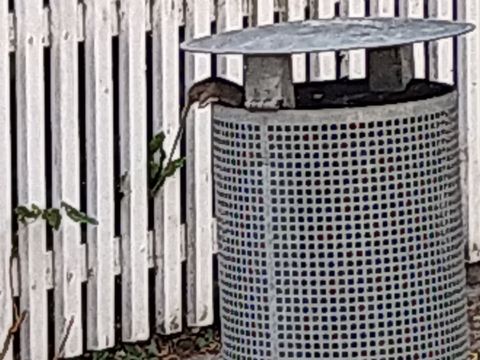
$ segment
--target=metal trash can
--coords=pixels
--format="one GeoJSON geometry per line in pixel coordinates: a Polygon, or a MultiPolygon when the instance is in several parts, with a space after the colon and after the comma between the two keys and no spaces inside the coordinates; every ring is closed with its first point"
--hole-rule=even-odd
{"type": "MultiPolygon", "coordinates": [[[[356,82],[319,84],[320,100],[302,101],[315,85],[297,86],[295,108],[261,112],[215,105],[213,118],[216,210],[219,245],[219,279],[220,283],[223,359],[468,359],[464,258],[464,235],[460,204],[457,93],[453,87],[412,80],[404,91],[380,95],[351,93],[341,102],[325,99],[334,88],[355,88],[356,82]]],[[[458,35],[468,30],[468,25],[420,21],[415,26],[422,25],[436,31],[443,25],[442,36],[458,35]]],[[[380,32],[386,32],[381,26],[402,27],[405,21],[375,20],[380,32]]],[[[222,52],[221,42],[213,36],[208,44],[211,51],[222,52]]],[[[237,34],[231,34],[230,43],[243,50],[237,34]]],[[[311,50],[333,50],[311,45],[311,50]]],[[[398,43],[410,43],[419,39],[413,38],[398,43]]],[[[366,41],[359,46],[367,47],[370,43],[366,41]]],[[[196,43],[189,44],[194,51],[196,43]]]]}

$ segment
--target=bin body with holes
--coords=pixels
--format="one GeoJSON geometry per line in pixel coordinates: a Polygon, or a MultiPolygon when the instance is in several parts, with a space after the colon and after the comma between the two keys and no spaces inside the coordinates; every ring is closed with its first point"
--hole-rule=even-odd
{"type": "Polygon", "coordinates": [[[223,352],[225,359],[381,359],[393,353],[396,359],[466,359],[468,349],[465,305],[464,242],[461,215],[456,91],[431,99],[392,105],[359,108],[279,111],[273,116],[268,113],[252,113],[245,110],[216,107],[214,114],[214,164],[216,191],[216,211],[218,223],[223,352]]]}
{"type": "Polygon", "coordinates": [[[219,276],[222,331],[222,356],[224,360],[333,359],[408,359],[465,360],[469,357],[465,291],[464,249],[465,232],[462,224],[458,133],[457,92],[454,87],[412,79],[411,60],[413,49],[403,45],[467,32],[463,25],[419,20],[336,20],[272,26],[201,39],[183,48],[193,51],[250,53],[246,59],[245,108],[215,105],[213,113],[213,145],[216,213],[219,248],[219,276]],[[368,48],[369,70],[368,86],[361,82],[349,81],[293,86],[288,69],[288,57],[269,59],[268,54],[288,54],[310,51],[347,50],[357,47],[368,48]],[[384,62],[391,64],[393,76],[384,82],[382,76],[390,71],[384,62]],[[383,75],[374,74],[379,66],[383,75]],[[273,65],[284,68],[277,72],[273,65]]]}

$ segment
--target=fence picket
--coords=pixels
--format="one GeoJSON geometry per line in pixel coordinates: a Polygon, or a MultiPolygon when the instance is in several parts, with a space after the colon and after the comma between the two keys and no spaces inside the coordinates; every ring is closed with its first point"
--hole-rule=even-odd
{"type": "MultiPolygon", "coordinates": [[[[11,243],[12,239],[11,226],[12,219],[11,182],[11,157],[10,122],[10,71],[14,70],[10,68],[9,51],[10,47],[9,38],[9,25],[8,0],[0,0],[0,187],[2,190],[0,194],[0,308],[0,339],[5,339],[12,323],[12,287],[10,273],[10,256],[12,249],[11,243]]],[[[13,354],[11,346],[5,356],[4,360],[13,360],[13,354]]]]}
{"type": "MultiPolygon", "coordinates": [[[[211,324],[213,320],[213,286],[212,281],[213,267],[212,260],[213,238],[212,190],[211,159],[211,105],[203,109],[193,108],[187,120],[186,142],[187,146],[186,153],[188,159],[186,164],[187,202],[187,250],[188,322],[189,326],[202,326],[211,324]]],[[[210,0],[189,0],[187,4],[186,23],[186,40],[209,35],[211,30],[209,18],[210,10],[210,0]]],[[[186,78],[186,91],[195,82],[208,78],[211,74],[211,56],[207,54],[193,54],[187,53],[185,70],[186,78]]]]}
{"type": "MultiPolygon", "coordinates": [[[[457,79],[459,90],[460,158],[462,197],[462,205],[464,224],[468,226],[468,262],[480,262],[480,222],[478,210],[480,206],[480,195],[477,182],[480,177],[479,155],[480,151],[480,124],[478,120],[480,109],[480,72],[478,66],[480,62],[480,34],[477,30],[460,38],[458,42],[458,60],[457,79]]],[[[459,20],[480,24],[480,6],[477,0],[458,1],[458,10],[459,20]]]]}
{"type": "Polygon", "coordinates": [[[149,336],[148,254],[147,177],[147,154],[146,93],[145,63],[146,59],[145,26],[145,5],[144,1],[122,0],[120,4],[119,61],[120,66],[119,79],[120,108],[121,172],[123,196],[121,200],[121,232],[122,254],[122,337],[124,341],[133,341],[146,340],[149,336]]]}
{"type": "MultiPolygon", "coordinates": [[[[400,0],[400,4],[399,8],[401,17],[416,18],[424,18],[424,0],[400,0]]],[[[417,43],[413,44],[414,58],[414,77],[420,79],[424,79],[426,75],[426,66],[425,47],[425,43],[417,43]]]]}
{"type": "MultiPolygon", "coordinates": [[[[182,242],[180,196],[180,172],[176,173],[174,177],[168,178],[163,187],[155,198],[154,209],[155,258],[157,270],[156,275],[156,331],[163,334],[171,334],[182,330],[182,281],[181,246],[182,242]]],[[[178,1],[172,0],[153,0],[153,19],[152,34],[153,52],[153,123],[154,135],[162,130],[166,134],[165,147],[169,151],[171,147],[179,125],[179,59],[177,55],[179,43],[178,32],[178,1]]],[[[179,156],[180,152],[176,150],[175,159],[179,156]]]]}
{"type": "Polygon", "coordinates": [[[395,0],[370,0],[370,13],[372,17],[394,17],[395,15],[395,0]]]}
{"type": "MultiPolygon", "coordinates": [[[[306,54],[293,54],[292,57],[292,74],[294,82],[306,82],[306,54]]],[[[305,19],[305,4],[303,0],[287,0],[287,21],[297,21],[305,19]]]]}
{"type": "MultiPolygon", "coordinates": [[[[348,76],[351,79],[362,79],[366,77],[366,63],[365,50],[351,50],[346,53],[341,51],[343,59],[341,62],[341,72],[340,77],[348,76]]],[[[359,17],[365,17],[365,0],[341,0],[340,5],[340,12],[341,16],[346,17],[358,18],[359,17]]]]}
{"type": "MultiPolygon", "coordinates": [[[[323,52],[325,53],[311,54],[310,57],[310,81],[319,81],[334,80],[336,77],[336,63],[335,52],[323,52]]],[[[335,0],[310,0],[310,11],[313,19],[327,19],[335,17],[335,0]]]]}
{"type": "Polygon", "coordinates": [[[250,0],[241,0],[242,2],[242,17],[246,17],[248,18],[250,11],[249,12],[250,6],[249,8],[250,4],[249,5],[250,0]]]}
{"type": "MultiPolygon", "coordinates": [[[[53,175],[52,182],[52,206],[59,208],[62,200],[78,208],[80,204],[79,162],[78,115],[78,65],[77,22],[76,18],[77,8],[77,0],[52,0],[50,4],[51,14],[51,30],[52,34],[51,45],[52,90],[51,97],[52,121],[52,160],[53,175]]],[[[55,291],[55,344],[58,349],[71,318],[73,321],[63,354],[67,357],[79,356],[83,353],[81,301],[81,273],[83,264],[77,261],[81,243],[80,225],[65,218],[59,231],[54,231],[55,291]]]]}
{"type": "MultiPolygon", "coordinates": [[[[18,200],[19,204],[29,206],[33,203],[43,209],[46,204],[45,158],[45,127],[43,47],[43,0],[15,0],[15,11],[17,22],[16,71],[17,93],[17,158],[18,200]]],[[[27,359],[33,359],[46,360],[48,355],[47,326],[46,257],[46,227],[44,221],[37,221],[28,225],[19,225],[18,237],[21,280],[20,291],[20,311],[27,310],[28,314],[21,328],[21,357],[27,359]]]]}
{"type": "Polygon", "coordinates": [[[259,26],[271,24],[274,22],[274,0],[249,0],[249,26],[259,26]]]}
{"type": "MultiPolygon", "coordinates": [[[[218,12],[217,26],[218,32],[232,31],[240,29],[243,27],[242,4],[242,0],[220,0],[218,4],[218,12]]],[[[242,55],[219,55],[217,58],[217,75],[239,84],[243,84],[243,59],[242,55]]]]}
{"type": "Polygon", "coordinates": [[[113,168],[113,103],[111,21],[111,0],[85,0],[85,48],[86,100],[85,104],[86,116],[86,133],[87,181],[87,212],[98,220],[98,226],[87,225],[88,259],[87,305],[87,346],[89,350],[98,350],[111,347],[115,344],[114,253],[115,249],[114,236],[114,191],[113,168]]]}
{"type": "MultiPolygon", "coordinates": [[[[453,84],[454,80],[454,69],[453,46],[453,39],[443,39],[441,40],[430,42],[430,80],[453,84]]],[[[429,0],[429,17],[445,20],[453,20],[453,0],[429,0]]]]}

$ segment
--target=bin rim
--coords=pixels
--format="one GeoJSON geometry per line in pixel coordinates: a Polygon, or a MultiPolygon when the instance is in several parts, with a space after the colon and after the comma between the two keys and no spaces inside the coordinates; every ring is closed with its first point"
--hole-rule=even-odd
{"type": "Polygon", "coordinates": [[[259,111],[253,112],[243,108],[236,108],[220,105],[222,104],[214,104],[212,112],[214,120],[238,120],[239,124],[266,125],[299,125],[318,124],[320,116],[325,123],[325,121],[335,123],[369,122],[378,120],[395,119],[403,118],[402,113],[407,117],[411,117],[415,113],[422,114],[437,109],[452,109],[454,106],[454,111],[458,112],[458,91],[453,88],[450,92],[441,95],[419,100],[414,100],[392,104],[360,106],[337,108],[313,109],[283,109],[275,111],[259,111]]]}

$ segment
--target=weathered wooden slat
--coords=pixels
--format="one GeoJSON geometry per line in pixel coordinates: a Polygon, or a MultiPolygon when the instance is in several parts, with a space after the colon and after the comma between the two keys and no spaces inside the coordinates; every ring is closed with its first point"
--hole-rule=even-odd
{"type": "Polygon", "coordinates": [[[49,7],[45,7],[43,8],[42,17],[43,17],[42,22],[42,33],[41,42],[44,47],[46,47],[50,46],[50,9],[49,7]]]}
{"type": "MultiPolygon", "coordinates": [[[[45,258],[45,285],[47,290],[50,290],[54,288],[54,271],[53,256],[52,251],[47,251],[45,258]]],[[[13,296],[16,297],[20,295],[19,286],[20,288],[19,269],[19,262],[18,257],[14,255],[12,259],[12,286],[13,296]]],[[[86,258],[85,250],[85,246],[81,246],[79,252],[77,261],[80,263],[84,262],[86,258]]],[[[85,274],[81,274],[82,281],[86,281],[85,274]]]]}
{"type": "Polygon", "coordinates": [[[145,17],[144,15],[145,21],[145,29],[147,32],[152,30],[152,15],[151,10],[152,12],[152,6],[153,0],[144,0],[145,2],[145,17]]]}
{"type": "Polygon", "coordinates": [[[394,17],[395,15],[395,0],[370,0],[370,13],[372,17],[394,17]]]}
{"type": "Polygon", "coordinates": [[[15,14],[12,13],[8,14],[8,31],[9,47],[9,51],[12,52],[15,50],[15,40],[16,36],[15,32],[14,15],[15,14]]]}
{"type": "MultiPolygon", "coordinates": [[[[430,79],[434,81],[445,82],[443,83],[453,84],[454,80],[454,68],[453,45],[453,39],[443,39],[441,40],[430,42],[430,79]]],[[[445,20],[453,20],[453,0],[429,0],[429,17],[445,20]]]]}
{"type": "MultiPolygon", "coordinates": [[[[212,209],[211,142],[211,106],[200,109],[193,107],[187,120],[186,142],[187,146],[186,180],[187,186],[187,248],[188,324],[192,326],[202,326],[211,324],[213,320],[212,251],[213,234],[211,225],[213,220],[212,209]]],[[[210,24],[208,15],[210,14],[210,0],[189,0],[187,4],[186,21],[186,39],[205,36],[210,34],[210,24]]],[[[186,77],[186,92],[193,83],[210,76],[211,62],[210,54],[187,54],[185,71],[186,77]]]]}
{"type": "Polygon", "coordinates": [[[111,23],[111,0],[85,0],[85,24],[86,124],[87,186],[87,213],[98,220],[99,226],[87,226],[88,257],[87,308],[87,347],[91,350],[98,350],[114,346],[115,340],[114,258],[114,191],[113,168],[113,103],[111,23]]]}
{"type": "Polygon", "coordinates": [[[121,154],[120,159],[123,196],[121,200],[121,232],[122,254],[122,340],[127,341],[134,341],[145,340],[149,337],[149,331],[148,244],[148,221],[147,156],[146,88],[145,67],[146,56],[145,29],[145,5],[144,1],[122,0],[120,4],[119,59],[119,92],[120,136],[121,154]]]}
{"type": "MultiPolygon", "coordinates": [[[[10,70],[10,64],[9,55],[10,41],[9,37],[8,4],[8,0],[0,0],[0,187],[2,190],[0,193],[0,310],[0,339],[5,339],[12,322],[12,287],[10,273],[10,256],[12,249],[12,239],[11,226],[12,222],[11,179],[11,157],[10,120],[10,70]]],[[[3,360],[13,360],[11,347],[3,360]]]]}
{"type": "MultiPolygon", "coordinates": [[[[242,4],[242,0],[219,0],[217,11],[218,16],[217,21],[217,26],[218,32],[223,32],[241,29],[243,27],[242,4]]],[[[217,75],[224,78],[239,84],[243,84],[243,59],[242,55],[229,55],[227,56],[221,55],[217,57],[217,75]]]]}
{"type": "MultiPolygon", "coordinates": [[[[274,13],[278,13],[279,22],[288,21],[288,4],[289,0],[274,0],[274,13]]],[[[296,1],[296,4],[293,4],[293,0],[292,1],[292,6],[301,6],[301,3],[305,2],[303,1],[305,0],[300,0],[296,1]]]]}
{"type": "Polygon", "coordinates": [[[216,16],[217,6],[218,0],[210,0],[210,6],[209,4],[210,14],[210,21],[213,22],[216,20],[216,16]]]}
{"type": "MultiPolygon", "coordinates": [[[[347,53],[343,52],[343,59],[341,63],[341,72],[340,77],[348,76],[351,79],[363,79],[366,75],[366,65],[365,50],[352,50],[347,53]]],[[[340,5],[340,15],[344,17],[351,17],[356,18],[365,16],[365,0],[341,0],[340,5]]]]}
{"type": "Polygon", "coordinates": [[[111,34],[113,36],[118,36],[119,32],[119,25],[120,27],[119,20],[119,10],[120,12],[119,5],[119,1],[111,1],[110,6],[110,14],[111,34]]]}
{"type": "Polygon", "coordinates": [[[78,3],[77,5],[76,26],[76,32],[77,40],[82,43],[85,39],[85,7],[83,3],[78,3]]]}
{"type": "MultiPolygon", "coordinates": [[[[401,17],[416,18],[424,18],[424,0],[401,0],[399,8],[401,17]]],[[[414,66],[414,72],[415,78],[423,79],[426,75],[425,43],[418,43],[413,45],[415,63],[414,66]]]]}
{"type": "MultiPolygon", "coordinates": [[[[326,53],[312,54],[310,56],[310,81],[317,81],[334,80],[336,77],[336,60],[334,52],[324,52],[326,53]]],[[[310,11],[313,19],[327,19],[335,17],[335,0],[310,0],[310,11]]]]}
{"type": "MultiPolygon", "coordinates": [[[[477,182],[480,177],[480,125],[478,118],[480,111],[480,34],[477,30],[458,39],[458,58],[457,81],[460,95],[459,102],[460,158],[462,197],[462,205],[464,224],[468,226],[468,259],[471,263],[480,261],[480,218],[478,210],[480,206],[480,195],[477,182]]],[[[477,0],[467,0],[458,2],[458,12],[459,20],[480,24],[480,5],[477,0]]]]}
{"type": "Polygon", "coordinates": [[[242,16],[245,17],[249,17],[249,4],[250,0],[242,0],[242,16]]]}
{"type": "MultiPolygon", "coordinates": [[[[34,203],[44,209],[46,201],[45,170],[45,127],[43,47],[42,41],[43,33],[43,0],[15,0],[15,9],[17,30],[16,57],[17,113],[17,161],[18,201],[20,205],[30,205],[34,203]]],[[[46,259],[46,227],[44,221],[37,221],[28,225],[19,225],[18,238],[21,280],[20,291],[20,311],[27,310],[28,315],[21,327],[21,355],[23,359],[33,359],[46,360],[48,355],[47,322],[47,300],[45,267],[46,259]]]]}
{"type": "MultiPolygon", "coordinates": [[[[296,54],[292,56],[292,73],[294,82],[306,82],[306,54],[296,54]]],[[[287,21],[297,21],[305,19],[305,4],[303,0],[287,0],[287,21]]]]}
{"type": "Polygon", "coordinates": [[[271,24],[274,22],[274,0],[249,0],[249,26],[259,26],[271,24]]]}
{"type": "MultiPolygon", "coordinates": [[[[275,12],[279,12],[281,17],[283,15],[282,14],[286,13],[286,1],[288,0],[273,0],[272,3],[272,11],[275,12]]],[[[251,17],[253,5],[253,1],[258,1],[256,0],[241,0],[242,2],[242,12],[243,16],[247,17],[251,17]]],[[[306,1],[304,0],[298,0],[301,1],[306,1]]],[[[270,4],[267,6],[270,7],[270,4]]]]}
{"type": "Polygon", "coordinates": [[[179,26],[184,26],[185,24],[185,4],[184,0],[177,0],[176,4],[177,6],[177,14],[178,22],[179,26]]]}
{"type": "MultiPolygon", "coordinates": [[[[156,329],[159,334],[171,334],[182,330],[182,293],[181,236],[180,171],[174,177],[168,178],[163,187],[155,198],[154,203],[154,241],[156,273],[156,329]]],[[[179,43],[178,32],[178,1],[172,0],[153,0],[153,26],[152,31],[153,53],[153,126],[155,135],[162,130],[166,135],[165,148],[169,152],[173,143],[179,124],[179,59],[177,55],[179,43]]],[[[180,155],[180,151],[176,150],[175,159],[180,155]]]]}
{"type": "MultiPolygon", "coordinates": [[[[51,14],[51,103],[52,117],[51,121],[52,143],[52,206],[60,209],[62,200],[78,209],[80,205],[79,156],[78,119],[78,60],[77,25],[77,0],[52,0],[50,4],[51,14]]],[[[81,267],[85,265],[78,262],[81,244],[80,225],[65,218],[59,231],[54,231],[55,297],[55,347],[59,347],[69,324],[73,317],[73,322],[63,353],[65,357],[80,356],[83,350],[81,295],[81,267]]]]}
{"type": "MultiPolygon", "coordinates": [[[[44,47],[50,46],[50,40],[49,36],[50,30],[49,25],[50,27],[50,9],[47,7],[43,9],[43,14],[42,35],[41,42],[44,47]]],[[[15,14],[10,13],[8,17],[8,22],[9,26],[8,28],[10,44],[9,45],[9,51],[11,52],[15,51],[16,34],[15,23],[15,14]]]]}

